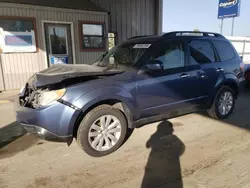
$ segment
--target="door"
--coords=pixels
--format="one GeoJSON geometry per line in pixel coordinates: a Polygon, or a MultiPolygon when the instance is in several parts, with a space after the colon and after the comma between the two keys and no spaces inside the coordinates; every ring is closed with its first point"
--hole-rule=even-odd
{"type": "Polygon", "coordinates": [[[138,81],[138,96],[137,101],[141,111],[141,118],[159,115],[163,114],[170,111],[184,108],[188,107],[189,101],[191,97],[189,93],[189,88],[190,84],[188,78],[188,73],[186,72],[185,61],[185,52],[183,43],[179,41],[172,41],[167,41],[158,46],[154,51],[149,60],[157,60],[162,62],[162,66],[163,70],[154,72],[145,72],[140,81],[138,81]]]}
{"type": "Polygon", "coordinates": [[[58,24],[46,23],[44,24],[45,28],[45,36],[46,48],[48,64],[49,66],[55,64],[72,64],[73,62],[72,44],[72,40],[70,26],[69,24],[58,24]]]}
{"type": "Polygon", "coordinates": [[[195,103],[203,103],[207,98],[213,90],[219,77],[223,75],[223,70],[220,65],[218,56],[217,55],[212,44],[209,40],[202,39],[196,40],[198,39],[196,39],[188,41],[189,53],[189,63],[187,67],[187,69],[189,72],[190,77],[189,78],[192,83],[192,88],[190,88],[193,93],[193,96],[197,99],[195,103]]]}

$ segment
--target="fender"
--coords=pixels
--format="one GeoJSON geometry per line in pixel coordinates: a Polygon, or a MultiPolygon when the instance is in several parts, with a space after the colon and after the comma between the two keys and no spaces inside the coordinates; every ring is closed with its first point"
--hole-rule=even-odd
{"type": "Polygon", "coordinates": [[[75,103],[74,101],[74,105],[81,109],[84,114],[91,106],[92,106],[103,101],[108,100],[116,100],[120,101],[126,105],[129,109],[132,115],[133,115],[133,119],[136,119],[139,115],[137,108],[137,103],[135,99],[131,94],[130,92],[122,88],[115,86],[109,86],[105,87],[101,87],[103,88],[93,90],[79,97],[75,103]]]}
{"type": "Polygon", "coordinates": [[[238,93],[239,87],[239,82],[237,76],[231,73],[228,73],[222,76],[218,79],[214,89],[215,89],[216,92],[222,85],[227,85],[234,84],[235,88],[236,87],[238,93]]]}
{"type": "Polygon", "coordinates": [[[237,93],[239,93],[239,82],[237,76],[232,73],[227,73],[225,74],[220,77],[219,78],[216,83],[214,88],[213,89],[210,93],[209,97],[209,101],[212,102],[214,97],[215,96],[217,91],[223,86],[221,85],[233,85],[235,88],[237,93]]]}

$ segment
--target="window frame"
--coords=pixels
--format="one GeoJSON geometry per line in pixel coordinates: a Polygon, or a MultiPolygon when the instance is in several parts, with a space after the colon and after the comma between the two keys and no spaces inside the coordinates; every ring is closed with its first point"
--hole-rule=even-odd
{"type": "Polygon", "coordinates": [[[0,14],[0,19],[4,19],[15,20],[19,20],[17,19],[22,20],[28,20],[32,22],[34,28],[32,29],[34,29],[35,37],[36,47],[36,51],[34,52],[28,52],[31,53],[37,53],[39,52],[38,37],[37,31],[36,18],[34,17],[30,17],[14,16],[1,16],[0,14]]]}
{"type": "MultiPolygon", "coordinates": [[[[78,25],[79,29],[79,40],[80,38],[79,43],[80,51],[83,52],[102,52],[106,50],[106,46],[105,33],[105,22],[93,21],[84,21],[80,20],[78,25]],[[103,29],[102,30],[102,34],[103,42],[104,44],[102,48],[91,48],[93,47],[87,48],[83,48],[83,43],[82,45],[83,40],[83,36],[84,36],[82,25],[84,24],[101,25],[103,29]]],[[[93,35],[88,35],[91,36],[95,36],[93,35]]]]}
{"type": "Polygon", "coordinates": [[[212,41],[210,39],[204,38],[206,39],[196,38],[192,38],[188,40],[186,46],[187,44],[188,55],[188,59],[187,63],[188,61],[188,66],[196,65],[200,65],[200,66],[213,63],[217,63],[220,62],[220,58],[219,58],[217,50],[216,50],[214,45],[212,41]],[[207,63],[201,64],[197,63],[199,64],[191,64],[191,53],[189,43],[193,41],[208,41],[206,42],[210,43],[212,49],[214,54],[214,58],[215,58],[214,62],[207,63]]]}

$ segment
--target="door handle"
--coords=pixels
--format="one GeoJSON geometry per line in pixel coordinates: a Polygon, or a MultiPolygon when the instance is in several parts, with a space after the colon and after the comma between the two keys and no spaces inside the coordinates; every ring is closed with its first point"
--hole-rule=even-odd
{"type": "Polygon", "coordinates": [[[217,72],[221,72],[225,70],[222,68],[217,68],[216,72],[217,70],[217,72]]]}
{"type": "Polygon", "coordinates": [[[200,76],[202,79],[206,78],[206,75],[202,75],[200,76]]]}
{"type": "Polygon", "coordinates": [[[190,76],[189,74],[184,73],[180,75],[180,78],[186,78],[190,76]]]}

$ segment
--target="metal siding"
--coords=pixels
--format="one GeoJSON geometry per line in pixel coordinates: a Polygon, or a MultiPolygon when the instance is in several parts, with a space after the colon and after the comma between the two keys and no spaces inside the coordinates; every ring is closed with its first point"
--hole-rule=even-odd
{"type": "Polygon", "coordinates": [[[136,12],[137,14],[136,9],[136,1],[131,0],[132,3],[131,4],[132,8],[131,6],[131,18],[132,32],[131,36],[135,36],[137,35],[136,28],[137,24],[137,20],[136,16],[137,16],[136,12]]]}
{"type": "Polygon", "coordinates": [[[118,44],[124,40],[133,36],[140,35],[151,35],[156,33],[156,21],[155,23],[156,17],[156,2],[157,0],[118,0],[90,0],[103,8],[111,12],[111,16],[110,21],[111,21],[109,31],[117,32],[118,38],[118,44]]]}
{"type": "MultiPolygon", "coordinates": [[[[79,43],[79,33],[78,26],[79,20],[94,21],[102,21],[106,23],[106,27],[108,24],[108,18],[107,13],[94,12],[90,11],[85,11],[66,9],[25,5],[21,5],[5,3],[0,3],[0,15],[5,16],[35,17],[36,21],[37,33],[37,38],[39,50],[37,53],[18,53],[2,54],[2,61],[3,75],[5,82],[5,90],[20,88],[23,84],[24,85],[28,78],[37,72],[47,68],[47,63],[45,49],[45,42],[43,36],[43,32],[42,21],[52,21],[73,22],[74,42],[75,53],[75,57],[76,63],[91,63],[95,61],[103,52],[80,52],[79,43]]],[[[1,73],[0,74],[0,90],[4,89],[3,88],[1,73]]]]}
{"type": "Polygon", "coordinates": [[[126,27],[126,31],[125,29],[126,35],[126,39],[127,37],[127,36],[131,36],[131,27],[132,23],[130,19],[131,15],[130,2],[131,4],[130,0],[126,0],[125,3],[125,11],[127,14],[125,19],[126,27]]]}

